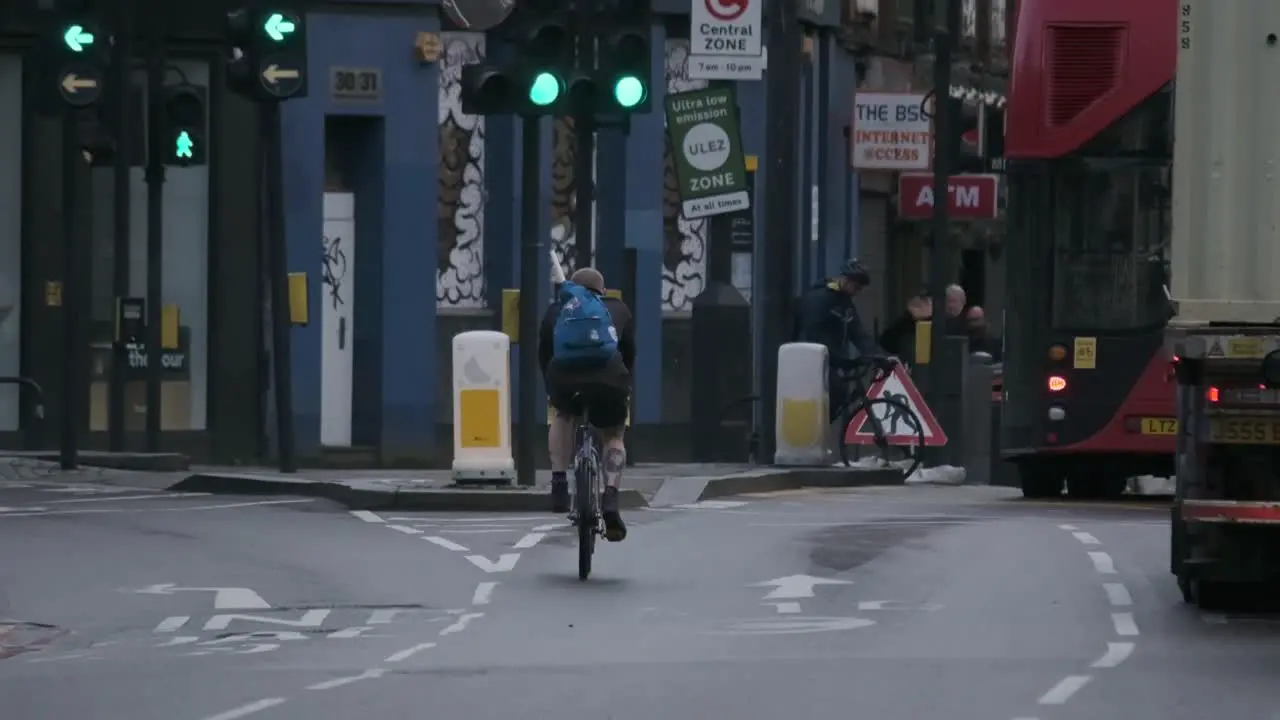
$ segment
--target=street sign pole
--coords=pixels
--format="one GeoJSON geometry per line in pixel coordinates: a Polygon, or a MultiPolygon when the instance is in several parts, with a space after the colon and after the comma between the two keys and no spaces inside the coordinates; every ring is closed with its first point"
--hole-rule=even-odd
{"type": "Polygon", "coordinates": [[[958,393],[959,388],[943,386],[950,385],[948,379],[960,376],[939,369],[941,359],[945,357],[945,339],[947,328],[946,287],[956,281],[949,228],[948,187],[955,150],[954,119],[950,99],[952,45],[959,30],[960,0],[941,0],[935,7],[942,15],[937,18],[934,40],[933,96],[934,158],[931,262],[930,266],[932,305],[930,352],[926,401],[937,412],[941,411],[947,397],[958,393]]]}
{"type": "Polygon", "coordinates": [[[81,371],[85,364],[80,360],[87,352],[88,338],[79,331],[83,328],[80,298],[88,296],[81,284],[82,274],[80,269],[86,261],[82,256],[76,220],[78,197],[77,187],[81,164],[77,127],[77,111],[69,107],[62,116],[62,238],[63,260],[61,309],[63,316],[63,348],[60,437],[60,464],[63,470],[75,469],[78,464],[78,443],[86,383],[81,371]]]}
{"type": "Polygon", "coordinates": [[[265,209],[267,231],[269,283],[271,298],[273,383],[275,394],[279,470],[283,473],[293,473],[297,471],[292,395],[290,330],[291,326],[287,252],[285,232],[280,103],[268,102],[261,106],[261,133],[265,157],[265,209]]]}
{"type": "Polygon", "coordinates": [[[757,346],[761,401],[760,458],[772,464],[776,449],[776,424],[777,356],[779,348],[788,338],[793,297],[794,238],[797,225],[797,141],[796,112],[799,102],[798,84],[801,43],[796,2],[773,2],[770,7],[766,46],[770,49],[770,65],[766,79],[766,150],[764,160],[768,187],[761,193],[771,198],[764,208],[764,251],[759,259],[758,294],[753,288],[753,299],[760,296],[763,313],[761,340],[757,346]]]}
{"type": "MultiPolygon", "coordinates": [[[[114,50],[116,61],[113,65],[113,86],[111,114],[114,119],[116,150],[113,162],[113,251],[112,294],[118,301],[130,295],[130,254],[131,208],[130,167],[133,134],[129,130],[130,84],[131,32],[133,7],[129,0],[119,0],[116,5],[114,50]]],[[[114,335],[109,378],[108,419],[109,449],[113,452],[125,451],[125,422],[127,353],[123,339],[114,335]]]]}
{"type": "Polygon", "coordinates": [[[162,101],[165,69],[163,24],[154,19],[151,30],[151,39],[147,61],[147,95],[149,111],[147,161],[145,175],[147,192],[146,284],[147,288],[145,353],[146,359],[145,386],[146,419],[145,428],[147,453],[160,452],[161,426],[161,335],[162,313],[163,214],[165,174],[164,153],[168,150],[164,146],[165,109],[162,101]]]}

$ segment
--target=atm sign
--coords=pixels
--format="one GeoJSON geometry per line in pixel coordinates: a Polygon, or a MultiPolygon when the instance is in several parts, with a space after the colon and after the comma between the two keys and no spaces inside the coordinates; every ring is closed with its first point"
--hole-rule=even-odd
{"type": "MultiPolygon", "coordinates": [[[[948,212],[951,219],[995,219],[998,213],[998,188],[999,176],[992,174],[964,174],[950,176],[948,184],[948,212]]],[[[903,173],[899,175],[898,190],[899,216],[910,219],[926,219],[932,216],[934,204],[933,173],[903,173]]]]}

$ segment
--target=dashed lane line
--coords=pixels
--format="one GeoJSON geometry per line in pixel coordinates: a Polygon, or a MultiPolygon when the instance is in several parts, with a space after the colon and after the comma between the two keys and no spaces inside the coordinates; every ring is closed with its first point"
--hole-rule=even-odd
{"type": "Polygon", "coordinates": [[[1042,705],[1063,705],[1077,692],[1084,687],[1093,679],[1089,675],[1072,675],[1064,678],[1060,682],[1039,698],[1038,703],[1042,705]]]}

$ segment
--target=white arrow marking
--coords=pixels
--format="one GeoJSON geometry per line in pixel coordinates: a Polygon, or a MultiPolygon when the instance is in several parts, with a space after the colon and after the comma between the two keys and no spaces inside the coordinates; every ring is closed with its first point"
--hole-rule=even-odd
{"type": "Polygon", "coordinates": [[[320,627],[331,611],[327,609],[315,609],[305,611],[297,621],[285,618],[239,614],[221,614],[212,616],[204,625],[204,630],[226,630],[232,621],[254,622],[284,626],[302,627],[307,628],[320,627]]]}
{"type": "Polygon", "coordinates": [[[487,605],[491,600],[494,591],[498,583],[493,581],[479,583],[473,594],[472,605],[487,605]]]}
{"type": "Polygon", "coordinates": [[[297,79],[299,76],[299,71],[295,69],[281,69],[277,64],[272,64],[263,70],[262,75],[267,82],[273,85],[277,84],[280,79],[297,79]]]}
{"type": "Polygon", "coordinates": [[[163,583],[132,591],[138,594],[165,595],[172,595],[178,592],[215,592],[214,605],[214,610],[254,610],[271,609],[270,605],[251,589],[234,587],[180,587],[172,583],[163,583]]]}
{"type": "Polygon", "coordinates": [[[819,585],[844,585],[853,584],[849,581],[817,577],[806,575],[793,575],[753,584],[749,587],[771,587],[776,588],[763,598],[766,600],[784,600],[809,598],[814,596],[814,588],[819,585]]]}
{"type": "Polygon", "coordinates": [[[465,630],[471,620],[483,617],[485,613],[466,613],[459,617],[454,623],[440,631],[439,635],[444,636],[465,630]]]}
{"type": "Polygon", "coordinates": [[[529,549],[534,547],[542,540],[546,537],[545,533],[536,532],[527,534],[517,541],[513,547],[515,549],[529,549]]]}
{"type": "Polygon", "coordinates": [[[153,631],[157,633],[173,632],[183,627],[191,619],[190,616],[172,616],[160,622],[153,631]]]}
{"type": "Polygon", "coordinates": [[[467,555],[466,559],[482,570],[488,573],[509,572],[515,567],[520,555],[517,553],[506,553],[499,556],[496,562],[490,560],[486,557],[481,555],[467,555]]]}

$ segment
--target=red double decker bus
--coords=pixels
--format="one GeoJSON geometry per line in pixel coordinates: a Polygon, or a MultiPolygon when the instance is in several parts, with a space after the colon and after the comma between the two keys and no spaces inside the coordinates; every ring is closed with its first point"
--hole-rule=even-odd
{"type": "Polygon", "coordinates": [[[1166,294],[1170,232],[1173,80],[1175,69],[1177,7],[1173,0],[1020,0],[1006,113],[1006,149],[1008,190],[1007,295],[1004,329],[1004,390],[1001,438],[1003,459],[1017,464],[1024,496],[1055,497],[1065,487],[1073,497],[1119,496],[1131,475],[1172,475],[1175,432],[1174,391],[1161,340],[1170,307],[1166,294]]]}

